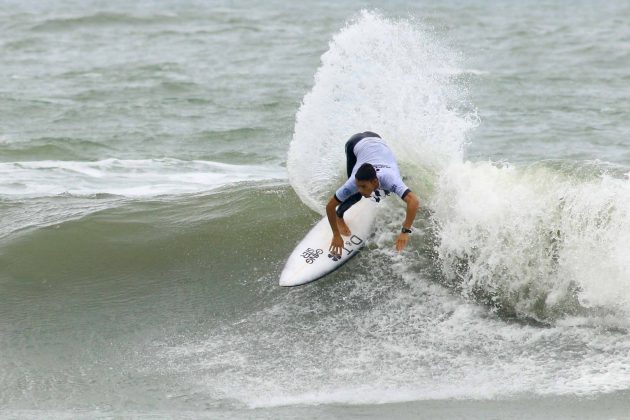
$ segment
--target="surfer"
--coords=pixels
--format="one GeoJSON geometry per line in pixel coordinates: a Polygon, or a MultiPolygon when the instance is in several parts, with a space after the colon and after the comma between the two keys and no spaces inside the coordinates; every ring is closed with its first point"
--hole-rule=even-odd
{"type": "Polygon", "coordinates": [[[342,235],[347,236],[352,233],[343,219],[345,212],[364,197],[370,197],[373,193],[377,202],[381,195],[380,190],[384,191],[385,195],[393,192],[406,202],[407,208],[401,231],[396,242],[396,250],[401,251],[407,244],[412,224],[419,206],[419,200],[403,182],[394,155],[378,134],[367,131],[352,136],[346,143],[345,148],[348,180],[338,189],[326,206],[326,213],[333,233],[333,237],[329,250],[336,255],[341,255],[344,243],[342,235]]]}

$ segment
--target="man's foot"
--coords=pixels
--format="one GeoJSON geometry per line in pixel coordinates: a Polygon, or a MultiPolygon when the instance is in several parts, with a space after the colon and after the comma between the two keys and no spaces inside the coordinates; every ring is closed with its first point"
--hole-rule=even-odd
{"type": "Polygon", "coordinates": [[[337,223],[339,231],[342,236],[349,236],[351,235],[351,231],[345,222],[342,218],[337,217],[337,223]]]}

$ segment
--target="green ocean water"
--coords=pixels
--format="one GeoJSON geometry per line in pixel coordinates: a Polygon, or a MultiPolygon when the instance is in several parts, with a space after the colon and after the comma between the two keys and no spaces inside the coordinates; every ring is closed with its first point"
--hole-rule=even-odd
{"type": "Polygon", "coordinates": [[[17,2],[0,0],[0,416],[11,418],[177,417],[242,418],[419,418],[622,418],[629,412],[630,362],[630,187],[629,182],[630,6],[623,3],[575,2],[304,2],[141,1],[136,3],[91,1],[17,2]],[[350,135],[369,129],[386,138],[422,204],[409,249],[398,255],[392,247],[404,210],[401,202],[389,197],[366,250],[328,278],[302,288],[280,288],[276,283],[288,254],[321,215],[323,204],[343,178],[343,145],[350,135]]]}

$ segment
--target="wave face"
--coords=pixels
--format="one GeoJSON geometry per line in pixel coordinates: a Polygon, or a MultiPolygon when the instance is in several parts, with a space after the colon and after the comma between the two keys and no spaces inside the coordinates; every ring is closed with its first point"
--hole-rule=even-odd
{"type": "Polygon", "coordinates": [[[466,132],[476,124],[475,114],[468,109],[464,89],[456,83],[456,54],[440,44],[431,34],[422,30],[412,21],[387,19],[374,12],[364,11],[333,38],[316,74],[314,87],[305,97],[296,117],[295,128],[288,155],[287,165],[291,184],[304,203],[315,211],[322,213],[324,204],[342,180],[345,169],[344,144],[352,134],[364,131],[376,131],[386,140],[398,158],[402,170],[413,174],[412,186],[423,191],[428,190],[435,171],[452,161],[461,161],[466,132]]]}

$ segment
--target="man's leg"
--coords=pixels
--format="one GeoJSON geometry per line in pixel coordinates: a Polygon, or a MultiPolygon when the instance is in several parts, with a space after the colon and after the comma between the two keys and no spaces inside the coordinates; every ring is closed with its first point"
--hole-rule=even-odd
{"type": "Polygon", "coordinates": [[[357,162],[357,158],[353,151],[354,145],[362,138],[355,139],[356,135],[349,139],[345,145],[346,162],[347,172],[347,177],[350,178],[353,169],[357,162]]]}
{"type": "Polygon", "coordinates": [[[349,197],[344,201],[337,207],[336,212],[337,216],[342,219],[345,212],[352,206],[361,200],[362,196],[360,195],[362,194],[357,192],[349,197]]]}
{"type": "Polygon", "coordinates": [[[351,231],[345,222],[343,218],[344,213],[352,206],[362,199],[362,197],[360,193],[357,192],[349,197],[338,206],[336,210],[337,219],[337,223],[339,228],[340,233],[345,236],[349,236],[351,233],[351,231]]]}

